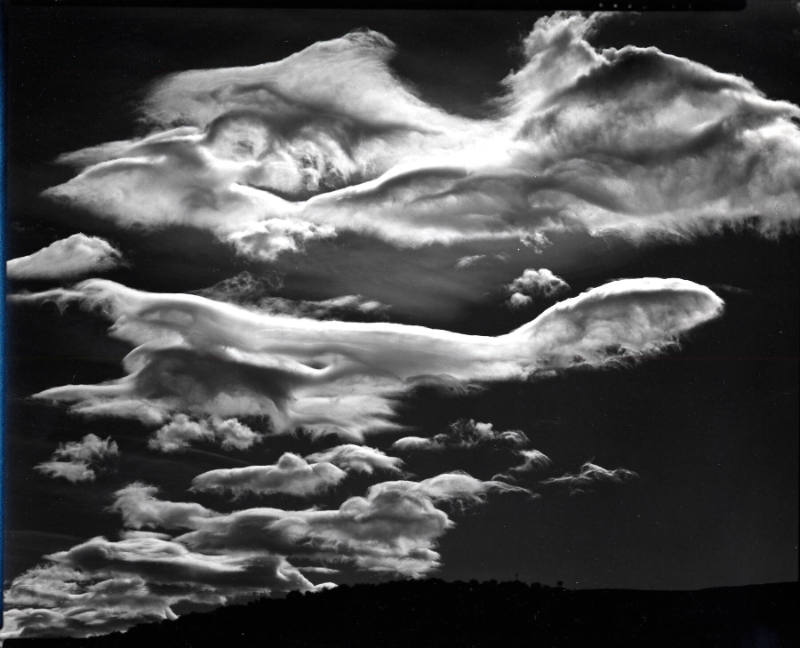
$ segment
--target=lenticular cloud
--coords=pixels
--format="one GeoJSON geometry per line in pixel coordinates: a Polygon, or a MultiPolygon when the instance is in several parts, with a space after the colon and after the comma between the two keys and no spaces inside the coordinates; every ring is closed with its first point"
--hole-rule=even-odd
{"type": "Polygon", "coordinates": [[[51,198],[81,206],[122,226],[186,224],[211,230],[245,256],[269,260],[287,252],[301,252],[307,243],[353,230],[403,247],[531,236],[553,227],[579,227],[595,234],[610,231],[638,237],[654,232],[687,234],[727,223],[757,222],[764,232],[776,232],[797,222],[800,191],[800,108],[788,102],[769,99],[747,80],[650,47],[594,48],[588,40],[607,17],[559,13],[539,20],[524,43],[524,61],[506,77],[493,117],[469,119],[435,108],[413,94],[390,70],[394,46],[384,35],[363,30],[311,46],[281,61],[248,67],[190,71],[173,75],[156,84],[140,109],[154,130],[144,138],[110,143],[63,155],[60,160],[80,169],[74,178],[45,192],[51,198]]]}
{"type": "Polygon", "coordinates": [[[80,302],[84,307],[99,310],[113,322],[110,334],[135,346],[123,361],[126,377],[96,385],[64,385],[35,394],[39,398],[72,403],[73,411],[89,416],[116,414],[157,424],[178,413],[224,417],[268,415],[279,433],[300,426],[361,440],[365,433],[395,428],[392,418],[394,399],[416,381],[437,376],[449,381],[522,380],[541,372],[604,364],[654,355],[675,344],[681,334],[720,315],[724,303],[708,288],[686,280],[645,278],[615,281],[555,304],[529,323],[500,337],[469,335],[411,325],[316,320],[263,313],[193,295],[144,293],[107,280],[89,280],[70,288],[14,297],[21,302],[80,302]]]}

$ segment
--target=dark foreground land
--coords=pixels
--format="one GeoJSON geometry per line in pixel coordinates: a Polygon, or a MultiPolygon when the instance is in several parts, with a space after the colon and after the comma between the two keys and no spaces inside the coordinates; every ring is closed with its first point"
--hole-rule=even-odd
{"type": "Polygon", "coordinates": [[[765,648],[798,646],[797,583],[776,584],[682,592],[614,590],[571,590],[519,583],[452,583],[430,580],[340,587],[318,593],[263,600],[204,613],[187,614],[176,621],[141,625],[126,632],[85,639],[31,639],[9,640],[7,646],[22,648],[110,648],[238,646],[325,648],[330,647],[504,647],[622,646],[651,647],[719,646],[765,648]]]}

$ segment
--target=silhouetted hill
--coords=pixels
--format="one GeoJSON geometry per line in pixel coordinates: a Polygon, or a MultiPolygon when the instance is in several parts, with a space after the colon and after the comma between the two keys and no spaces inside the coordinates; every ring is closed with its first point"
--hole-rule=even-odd
{"type": "Polygon", "coordinates": [[[175,621],[141,625],[126,632],[85,639],[34,639],[9,641],[7,646],[25,648],[110,648],[240,646],[321,648],[454,647],[502,646],[507,647],[621,646],[682,648],[686,646],[718,646],[768,648],[797,646],[797,583],[776,584],[682,592],[615,590],[570,590],[512,582],[449,582],[426,580],[347,586],[311,594],[291,594],[283,599],[264,599],[244,605],[221,608],[212,612],[188,614],[175,621]]]}

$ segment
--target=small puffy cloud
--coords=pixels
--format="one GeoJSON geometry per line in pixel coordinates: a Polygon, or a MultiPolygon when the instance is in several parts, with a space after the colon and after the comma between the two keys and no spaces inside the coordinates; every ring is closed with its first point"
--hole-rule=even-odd
{"type": "Polygon", "coordinates": [[[136,482],[114,492],[115,500],[109,510],[120,513],[126,527],[135,529],[152,528],[172,529],[179,528],[192,528],[196,519],[211,517],[217,513],[196,503],[173,502],[157,499],[158,487],[136,482]]]}
{"type": "Polygon", "coordinates": [[[63,443],[54,452],[51,460],[37,464],[35,468],[41,473],[55,478],[59,477],[66,479],[71,482],[94,481],[97,473],[108,469],[111,462],[120,455],[117,443],[110,438],[103,439],[91,433],[84,436],[80,441],[63,443]]]}
{"type": "Polygon", "coordinates": [[[447,431],[429,438],[415,437],[403,437],[394,442],[392,448],[403,451],[437,451],[456,448],[506,448],[515,449],[524,447],[530,442],[525,433],[519,430],[499,431],[495,430],[492,424],[479,422],[470,419],[457,421],[449,426],[447,431]]]}
{"type": "Polygon", "coordinates": [[[237,496],[246,493],[267,494],[280,493],[306,497],[326,491],[334,487],[346,477],[346,472],[332,463],[325,461],[311,464],[301,457],[291,453],[284,453],[275,465],[249,466],[241,468],[211,470],[195,477],[192,482],[192,489],[198,491],[228,491],[237,496]]]}
{"type": "Polygon", "coordinates": [[[185,450],[195,443],[201,442],[212,443],[216,442],[224,449],[228,450],[232,449],[241,450],[247,449],[261,440],[262,436],[234,418],[224,419],[217,417],[211,417],[206,420],[194,420],[184,414],[177,414],[166,424],[157,430],[148,441],[148,446],[153,449],[167,453],[185,450]]]}
{"type": "Polygon", "coordinates": [[[32,254],[7,261],[6,273],[9,279],[69,279],[92,273],[100,273],[114,268],[123,263],[122,254],[104,239],[79,233],[54,242],[32,254]]]}
{"type": "Polygon", "coordinates": [[[540,269],[526,269],[523,273],[508,284],[506,288],[511,295],[509,302],[512,306],[526,305],[530,300],[519,303],[526,296],[532,297],[539,296],[550,298],[569,290],[571,286],[547,268],[540,269]]]}
{"type": "Polygon", "coordinates": [[[328,462],[348,472],[359,472],[372,475],[376,470],[397,473],[401,472],[402,460],[396,457],[392,457],[374,448],[352,444],[343,444],[324,451],[315,453],[305,457],[308,461],[317,463],[322,462],[328,462]]]}
{"type": "Polygon", "coordinates": [[[580,472],[573,474],[568,473],[558,477],[545,479],[541,483],[547,485],[554,485],[566,487],[571,494],[579,494],[590,490],[594,487],[601,484],[612,483],[618,484],[626,482],[638,477],[637,473],[624,468],[618,468],[610,470],[587,461],[581,467],[580,472]]]}

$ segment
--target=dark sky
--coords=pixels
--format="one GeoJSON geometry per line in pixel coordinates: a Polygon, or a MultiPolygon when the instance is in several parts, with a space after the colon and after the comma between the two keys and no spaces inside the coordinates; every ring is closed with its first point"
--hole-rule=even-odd
{"type": "MultiPolygon", "coordinates": [[[[465,294],[455,273],[437,273],[443,293],[427,285],[440,248],[400,249],[358,233],[310,244],[306,255],[286,256],[273,263],[243,259],[207,231],[182,226],[153,230],[119,228],[78,208],[41,199],[38,193],[73,176],[75,170],[52,163],[58,154],[146,133],[136,108],[151,82],[171,72],[248,65],[281,59],[315,42],[365,26],[387,35],[398,46],[392,69],[428,103],[470,118],[490,117],[504,77],[521,63],[520,43],[541,13],[509,11],[484,12],[49,8],[8,8],[7,142],[9,185],[6,258],[20,257],[77,231],[106,237],[124,252],[130,264],[107,276],[139,290],[186,292],[205,288],[246,270],[258,276],[278,270],[283,282],[275,294],[292,299],[325,299],[353,292],[391,304],[390,320],[493,336],[520,326],[550,305],[544,302],[523,313],[503,307],[496,289],[526,268],[545,266],[569,280],[572,294],[622,277],[679,277],[710,287],[727,303],[723,317],[690,332],[678,350],[632,366],[574,371],[524,382],[500,382],[468,396],[418,390],[403,399],[398,416],[421,436],[437,435],[458,418],[491,422],[496,430],[523,429],[535,447],[554,460],[553,474],[575,473],[584,461],[636,471],[638,478],[622,484],[599,484],[593,492],[574,495],[556,487],[542,488],[542,498],[491,497],[489,505],[463,511],[445,507],[457,526],[439,541],[443,579],[520,579],[580,588],[688,589],[797,579],[798,502],[798,234],[765,236],[745,227],[731,227],[684,242],[571,232],[552,235],[553,244],[538,255],[524,250],[497,270],[487,270],[475,294],[465,294]],[[378,278],[367,270],[378,258],[393,272],[378,278]],[[404,300],[401,287],[414,286],[422,296],[404,300]]],[[[253,463],[273,463],[285,449],[305,454],[334,445],[335,439],[276,439],[253,450],[225,452],[213,447],[195,448],[179,456],[149,452],[141,424],[114,418],[84,419],[27,397],[53,385],[95,383],[120,377],[119,361],[131,347],[106,336],[107,321],[73,307],[62,314],[52,305],[9,305],[4,579],[6,584],[49,554],[98,535],[115,536],[120,516],[107,510],[111,492],[135,480],[158,484],[163,500],[185,501],[188,482],[201,471],[253,463]],[[48,459],[58,444],[90,433],[115,438],[122,452],[115,471],[93,482],[73,484],[37,473],[33,465],[48,459]]],[[[607,22],[591,40],[596,47],[651,46],[751,80],[769,98],[800,103],[800,13],[791,3],[760,3],[743,12],[630,14],[607,22]]],[[[490,458],[465,457],[459,467],[484,480],[503,469],[490,458]]],[[[334,507],[348,495],[360,495],[371,481],[354,478],[322,502],[334,507]]],[[[407,458],[408,468],[423,476],[437,469],[426,457],[407,458]]],[[[9,289],[39,290],[68,282],[11,282],[9,289]]],[[[204,494],[193,499],[217,510],[227,505],[223,496],[204,494]]],[[[398,434],[375,438],[374,446],[386,449],[398,434]]],[[[236,507],[264,505],[255,495],[236,503],[236,507]]],[[[276,495],[268,505],[297,505],[276,495]]],[[[361,580],[373,577],[347,572],[342,579],[361,580]]]]}

